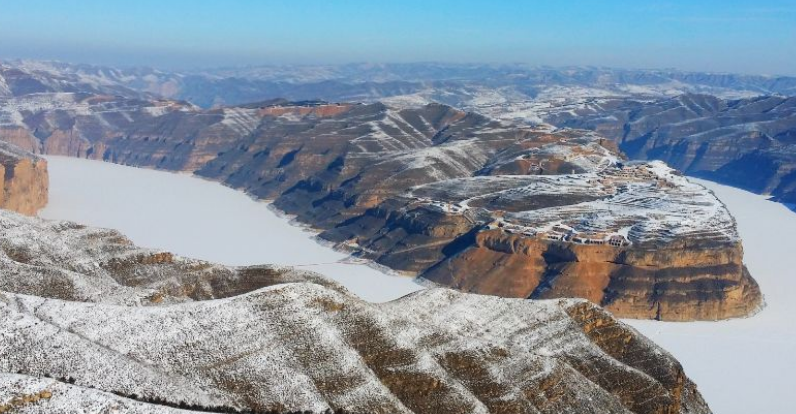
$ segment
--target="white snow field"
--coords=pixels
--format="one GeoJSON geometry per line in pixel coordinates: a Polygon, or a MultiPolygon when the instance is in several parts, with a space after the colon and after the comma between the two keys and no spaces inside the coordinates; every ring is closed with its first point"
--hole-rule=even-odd
{"type": "Polygon", "coordinates": [[[751,413],[784,414],[796,412],[792,397],[796,364],[796,240],[796,214],[784,205],[766,200],[766,197],[708,181],[691,179],[712,190],[726,205],[737,221],[739,233],[743,240],[746,263],[751,274],[759,283],[765,298],[766,306],[756,315],[748,318],[717,322],[692,322],[686,323],[625,320],[672,354],[681,362],[690,378],[694,380],[703,396],[716,414],[734,414],[751,413]]]}
{"type": "MultiPolygon", "coordinates": [[[[292,225],[269,210],[266,203],[256,201],[238,191],[191,176],[127,167],[94,161],[48,156],[51,185],[49,206],[39,214],[45,218],[71,220],[90,225],[119,229],[140,246],[166,249],[182,255],[232,265],[272,263],[294,265],[327,263],[303,267],[329,276],[368,301],[386,301],[423,288],[406,277],[392,276],[361,264],[330,264],[347,256],[315,242],[312,233],[292,225]]],[[[683,365],[688,376],[694,380],[716,414],[754,413],[783,414],[794,412],[791,397],[793,372],[796,368],[796,251],[793,237],[796,233],[796,214],[782,205],[745,191],[705,181],[696,180],[715,192],[736,218],[745,249],[745,261],[753,277],[760,283],[767,305],[761,312],[750,318],[718,322],[675,323],[625,320],[672,353],[683,365]]]]}
{"type": "Polygon", "coordinates": [[[187,175],[136,168],[83,159],[47,156],[50,181],[49,204],[39,215],[47,219],[69,220],[88,225],[119,230],[140,246],[164,249],[183,256],[229,265],[275,264],[297,266],[301,269],[312,270],[338,281],[361,298],[374,302],[388,301],[424,288],[409,277],[390,275],[365,264],[338,263],[349,256],[317,243],[313,232],[291,224],[287,219],[274,213],[266,202],[258,202],[243,193],[216,183],[187,175]]]}

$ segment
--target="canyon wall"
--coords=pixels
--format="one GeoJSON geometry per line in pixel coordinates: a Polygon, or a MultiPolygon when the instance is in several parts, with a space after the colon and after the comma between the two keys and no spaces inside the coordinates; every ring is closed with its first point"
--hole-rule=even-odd
{"type": "Polygon", "coordinates": [[[531,239],[495,230],[478,232],[473,243],[426,271],[422,277],[438,284],[452,286],[459,289],[508,297],[544,298],[567,297],[584,297],[618,315],[675,321],[708,320],[745,316],[758,310],[761,293],[758,286],[750,276],[742,261],[742,249],[740,241],[733,246],[707,243],[688,246],[686,240],[665,244],[638,246],[631,249],[609,246],[582,245],[552,241],[531,239]]]}
{"type": "Polygon", "coordinates": [[[10,144],[0,141],[0,180],[3,184],[3,189],[0,195],[0,208],[6,209],[29,215],[34,215],[48,203],[48,177],[46,161],[42,158],[26,152],[10,144]]]}
{"type": "MultiPolygon", "coordinates": [[[[623,317],[675,320],[728,318],[755,312],[763,298],[742,264],[740,244],[733,218],[713,195],[663,165],[626,163],[612,142],[589,132],[563,129],[554,132],[504,122],[439,104],[399,109],[380,104],[266,102],[232,108],[201,110],[186,103],[127,99],[104,96],[58,94],[48,98],[43,112],[6,108],[35,139],[34,147],[46,153],[91,158],[135,166],[191,172],[274,202],[275,206],[320,231],[323,239],[396,270],[471,292],[528,297],[581,296],[607,306],[623,317]],[[617,258],[598,259],[594,265],[565,265],[530,255],[515,255],[508,266],[491,265],[505,253],[484,244],[489,234],[477,234],[506,221],[505,233],[519,235],[531,244],[555,237],[561,245],[585,254],[587,244],[597,244],[629,259],[623,266],[617,258]],[[674,253],[679,249],[696,258],[702,253],[699,243],[712,242],[711,249],[734,259],[709,265],[700,260],[673,262],[670,256],[650,256],[653,271],[630,260],[632,253],[645,254],[654,241],[660,250],[674,253]],[[454,277],[443,276],[443,267],[462,273],[454,277]],[[690,243],[678,244],[678,237],[690,243]]],[[[44,102],[19,102],[15,108],[42,107],[44,102]]],[[[27,100],[42,100],[44,96],[28,96],[27,100]]]]}

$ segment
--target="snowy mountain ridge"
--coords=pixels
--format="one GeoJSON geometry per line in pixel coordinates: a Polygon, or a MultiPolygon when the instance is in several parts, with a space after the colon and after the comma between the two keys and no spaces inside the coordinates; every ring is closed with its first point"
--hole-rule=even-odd
{"type": "MultiPolygon", "coordinates": [[[[16,404],[26,412],[36,413],[54,410],[100,412],[114,406],[129,406],[147,412],[170,412],[168,406],[224,412],[235,410],[258,412],[341,409],[351,412],[414,413],[582,412],[649,413],[706,413],[710,411],[673,357],[603,311],[583,300],[530,301],[464,294],[444,289],[429,289],[383,305],[364,302],[315,274],[285,272],[290,276],[268,286],[246,285],[227,298],[199,297],[184,303],[153,299],[142,307],[139,285],[156,286],[163,292],[194,292],[193,274],[216,273],[221,266],[185,259],[136,260],[109,267],[107,257],[126,257],[141,250],[113,231],[90,229],[68,223],[48,222],[0,210],[4,245],[2,292],[0,296],[0,404],[16,404]],[[78,298],[68,284],[96,284],[98,268],[107,268],[120,285],[113,294],[78,298]],[[24,231],[44,242],[31,243],[13,235],[24,231]],[[44,270],[48,280],[29,279],[28,274],[44,270]],[[21,250],[26,244],[34,254],[26,258],[21,250]],[[168,276],[171,271],[181,283],[172,285],[168,276]]],[[[209,284],[235,284],[235,274],[227,272],[209,284]]]]}
{"type": "MultiPolygon", "coordinates": [[[[507,117],[532,109],[535,105],[573,100],[585,97],[631,97],[662,98],[688,93],[705,93],[727,98],[735,98],[765,95],[793,95],[796,91],[796,78],[784,76],[751,75],[663,70],[623,69],[592,67],[541,67],[521,64],[505,65],[427,63],[268,66],[172,72],[146,68],[121,68],[39,61],[6,61],[3,65],[6,71],[11,69],[31,74],[35,80],[43,82],[42,77],[60,79],[51,88],[68,80],[81,85],[85,92],[111,91],[126,96],[145,94],[167,98],[188,100],[201,106],[234,105],[276,98],[296,100],[319,99],[330,101],[364,101],[411,102],[415,105],[436,102],[478,111],[493,116],[501,114],[507,117]]],[[[18,87],[17,94],[26,90],[18,87]]]]}

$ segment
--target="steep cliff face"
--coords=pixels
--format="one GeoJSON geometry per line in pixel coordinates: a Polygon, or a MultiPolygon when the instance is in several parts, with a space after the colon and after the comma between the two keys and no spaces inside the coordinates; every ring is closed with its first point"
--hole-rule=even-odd
{"type": "Polygon", "coordinates": [[[599,304],[617,315],[630,315],[634,317],[682,321],[718,319],[745,316],[757,310],[761,294],[756,283],[743,266],[740,242],[730,246],[718,243],[686,247],[688,240],[682,240],[664,245],[637,246],[632,249],[600,245],[581,245],[528,238],[495,230],[489,230],[476,233],[474,242],[461,251],[439,263],[424,273],[423,277],[436,283],[455,287],[461,290],[511,297],[542,298],[567,297],[582,297],[599,304]]]}
{"type": "Polygon", "coordinates": [[[47,165],[45,160],[4,142],[0,142],[0,180],[3,184],[3,189],[0,195],[0,208],[6,209],[29,215],[34,215],[47,204],[48,196],[48,184],[47,165]]]}
{"type": "MultiPolygon", "coordinates": [[[[18,98],[3,109],[18,126],[35,132],[36,147],[47,153],[94,158],[131,165],[192,172],[275,202],[275,206],[324,232],[320,236],[400,271],[419,276],[457,261],[479,230],[505,221],[512,230],[530,239],[557,240],[564,244],[599,244],[631,251],[656,241],[665,248],[678,237],[692,238],[691,246],[712,239],[716,250],[734,251],[739,243],[733,219],[711,193],[688,182],[663,165],[625,163],[614,143],[588,132],[572,130],[549,131],[500,121],[437,104],[401,109],[375,104],[273,101],[231,108],[200,110],[189,104],[169,101],[146,101],[92,95],[58,94],[45,103],[41,94],[18,98]]],[[[648,277],[647,283],[613,283],[615,291],[644,290],[629,296],[649,301],[635,306],[614,306],[620,316],[680,320],[739,316],[742,306],[724,305],[726,292],[750,282],[739,259],[722,271],[707,275],[701,262],[673,265],[661,256],[660,268],[686,272],[682,284],[658,283],[656,272],[634,273],[634,277],[648,277]],[[690,290],[706,296],[700,301],[678,299],[690,290]],[[676,309],[696,305],[713,311],[676,309]],[[703,284],[704,277],[714,277],[715,282],[703,284]]],[[[468,283],[449,283],[469,291],[519,296],[518,284],[531,294],[540,280],[550,281],[557,267],[519,254],[515,266],[489,267],[489,254],[471,256],[486,260],[475,267],[492,268],[501,275],[490,275],[486,284],[476,280],[487,276],[468,273],[468,283]],[[539,268],[531,278],[523,276],[531,268],[539,268]]],[[[582,295],[603,304],[602,296],[592,292],[598,285],[585,275],[581,278],[569,277],[571,284],[583,284],[581,288],[550,290],[549,296],[582,295]]],[[[603,265],[587,269],[589,273],[606,280],[616,279],[613,267],[603,265]]],[[[749,313],[759,305],[762,296],[752,288],[737,301],[746,301],[749,313]]],[[[603,297],[616,297],[606,283],[603,297]]],[[[429,274],[429,278],[443,282],[449,279],[429,274]]]]}
{"type": "Polygon", "coordinates": [[[313,273],[269,266],[227,267],[134,246],[118,232],[32,218],[0,210],[0,336],[0,399],[5,407],[37,413],[75,410],[89,403],[93,407],[128,407],[135,412],[171,412],[173,407],[200,411],[270,413],[336,410],[373,413],[639,413],[707,413],[711,412],[676,360],[640,334],[585,300],[573,299],[529,301],[459,293],[448,289],[430,289],[384,304],[365,303],[335,283],[313,273]]]}
{"type": "Polygon", "coordinates": [[[605,171],[585,179],[539,176],[517,177],[480,177],[476,180],[449,180],[412,188],[413,197],[394,198],[321,234],[326,239],[355,246],[367,257],[435,283],[466,291],[510,297],[584,297],[626,317],[671,320],[712,320],[753,314],[761,305],[762,293],[743,265],[743,252],[733,218],[711,193],[679,176],[659,163],[627,165],[621,172],[605,171]],[[642,171],[655,171],[654,180],[641,179],[642,171]]]}

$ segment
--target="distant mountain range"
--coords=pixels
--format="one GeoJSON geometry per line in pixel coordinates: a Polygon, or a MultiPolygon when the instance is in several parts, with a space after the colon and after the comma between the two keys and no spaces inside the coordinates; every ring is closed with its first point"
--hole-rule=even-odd
{"type": "MultiPolygon", "coordinates": [[[[0,99],[40,93],[73,92],[114,95],[132,99],[171,99],[184,100],[201,107],[242,104],[274,99],[361,102],[382,102],[395,107],[412,107],[434,102],[481,113],[488,116],[533,124],[591,129],[617,141],[624,152],[634,159],[661,159],[688,173],[774,196],[787,203],[796,203],[796,120],[792,95],[796,95],[796,77],[687,72],[672,70],[631,70],[584,67],[560,68],[532,67],[526,65],[402,64],[356,64],[332,66],[269,66],[180,73],[143,68],[127,69],[37,61],[9,61],[0,64],[0,99]]],[[[14,123],[9,114],[0,114],[0,125],[14,123]]]]}
{"type": "MultiPolygon", "coordinates": [[[[36,91],[65,91],[79,84],[82,92],[95,91],[115,92],[127,96],[144,93],[172,99],[187,100],[200,106],[234,105],[276,98],[293,100],[358,101],[370,102],[383,100],[438,102],[465,109],[552,98],[613,97],[643,96],[648,97],[674,96],[685,93],[701,93],[731,98],[765,95],[796,95],[796,77],[741,75],[735,74],[688,72],[673,70],[632,70],[586,67],[553,68],[522,65],[477,65],[424,63],[410,64],[356,64],[333,66],[271,66],[186,72],[171,72],[145,68],[127,69],[37,61],[8,61],[0,66],[0,70],[14,94],[36,91]],[[44,79],[64,80],[59,86],[44,79]]],[[[0,82],[0,97],[4,88],[0,82]]]]}

